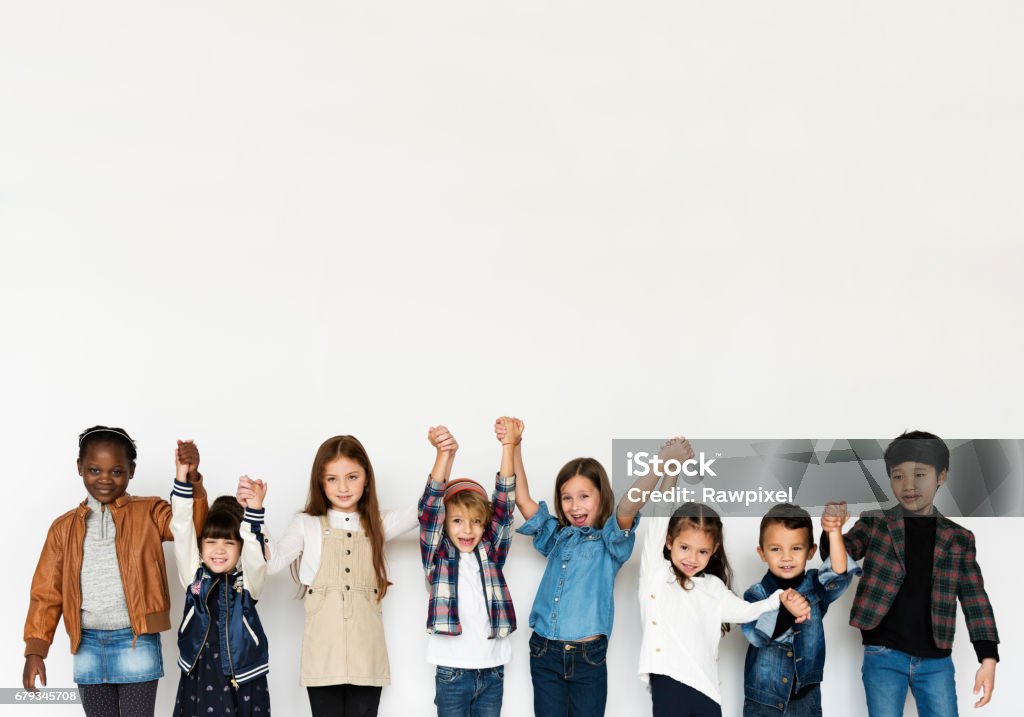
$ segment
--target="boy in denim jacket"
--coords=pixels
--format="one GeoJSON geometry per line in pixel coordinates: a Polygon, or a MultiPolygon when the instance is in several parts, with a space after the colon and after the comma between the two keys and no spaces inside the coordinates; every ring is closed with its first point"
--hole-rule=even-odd
{"type": "Polygon", "coordinates": [[[742,630],[750,643],[746,656],[744,673],[745,693],[743,717],[813,716],[821,714],[820,682],[823,678],[825,644],[822,620],[830,604],[842,595],[859,569],[848,570],[841,529],[846,516],[842,506],[831,507],[821,521],[828,534],[832,556],[831,564],[827,560],[822,570],[806,569],[806,563],[815,553],[812,519],[807,511],[790,504],[779,504],[770,509],[761,520],[758,554],[768,566],[768,571],[760,582],[753,585],[743,595],[748,602],[760,601],[780,588],[796,590],[809,602],[812,619],[798,626],[790,611],[779,610],[766,613],[756,621],[742,625],[742,630]]]}
{"type": "Polygon", "coordinates": [[[920,431],[901,434],[885,449],[884,460],[897,505],[889,509],[864,514],[844,537],[845,549],[854,560],[863,560],[863,576],[858,586],[849,623],[861,630],[865,652],[862,673],[870,717],[901,717],[908,688],[912,691],[920,717],[955,717],[958,712],[951,650],[956,622],[956,602],[960,602],[980,666],[975,679],[974,694],[984,691],[974,707],[984,706],[991,698],[998,655],[998,636],[993,613],[976,558],[974,534],[940,514],[934,507],[935,494],[948,478],[949,448],[937,435],[920,431]]]}

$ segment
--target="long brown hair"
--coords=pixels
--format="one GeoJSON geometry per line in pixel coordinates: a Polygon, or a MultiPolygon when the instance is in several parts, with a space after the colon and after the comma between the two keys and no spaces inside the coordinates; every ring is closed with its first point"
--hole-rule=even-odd
{"type": "Polygon", "coordinates": [[[554,490],[554,504],[556,516],[561,526],[569,526],[570,522],[564,513],[561,503],[561,489],[563,485],[575,476],[580,476],[589,480],[600,493],[599,513],[594,524],[595,529],[601,530],[608,518],[612,516],[614,503],[612,488],[606,472],[602,465],[595,458],[581,457],[570,461],[564,465],[557,475],[554,490]]]}
{"type": "MultiPolygon", "coordinates": [[[[388,580],[384,551],[384,531],[376,493],[374,472],[366,451],[359,439],[349,435],[339,435],[326,440],[319,448],[312,465],[308,497],[304,512],[312,516],[324,516],[330,508],[330,504],[323,490],[323,479],[327,464],[343,456],[358,463],[365,471],[366,479],[363,493],[356,507],[360,515],[361,526],[368,537],[372,548],[372,560],[376,577],[378,601],[382,600],[391,584],[388,580]]],[[[297,565],[293,565],[293,576],[297,576],[297,565]]]]}
{"type": "MultiPolygon", "coordinates": [[[[692,590],[693,584],[689,577],[682,573],[671,560],[671,553],[667,544],[674,541],[680,533],[687,529],[694,529],[704,532],[712,541],[716,547],[708,563],[699,575],[709,574],[717,577],[731,590],[732,572],[724,548],[724,533],[722,521],[718,513],[705,504],[690,502],[684,504],[674,511],[669,523],[666,536],[666,544],[663,549],[663,556],[670,564],[678,582],[684,590],[692,590]]],[[[728,623],[724,623],[721,628],[723,634],[729,631],[730,627],[728,623]]]]}

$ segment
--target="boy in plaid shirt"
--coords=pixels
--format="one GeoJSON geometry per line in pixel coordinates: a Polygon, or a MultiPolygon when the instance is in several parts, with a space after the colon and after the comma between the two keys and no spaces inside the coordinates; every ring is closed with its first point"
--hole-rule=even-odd
{"type": "MultiPolygon", "coordinates": [[[[921,717],[955,717],[958,713],[951,651],[956,620],[956,601],[960,600],[972,643],[981,664],[975,679],[974,694],[984,691],[974,707],[981,707],[991,700],[998,653],[998,636],[992,610],[976,558],[973,533],[941,515],[934,507],[935,494],[948,478],[949,450],[945,443],[932,433],[917,431],[902,434],[890,444],[883,455],[897,505],[890,509],[864,514],[843,538],[849,557],[862,562],[863,573],[851,611],[850,625],[861,629],[865,652],[862,673],[870,717],[900,717],[909,686],[921,717]]],[[[827,516],[821,519],[827,531],[832,518],[827,516]]]]}
{"type": "Polygon", "coordinates": [[[435,695],[438,717],[461,717],[470,713],[479,717],[499,717],[503,696],[504,665],[511,660],[510,634],[517,627],[514,609],[502,571],[511,541],[515,503],[514,446],[523,430],[510,418],[499,419],[507,428],[502,443],[502,459],[492,499],[480,484],[467,478],[448,480],[457,444],[444,425],[429,429],[428,438],[438,453],[419,506],[421,555],[430,595],[428,606],[428,662],[436,666],[435,695]]]}

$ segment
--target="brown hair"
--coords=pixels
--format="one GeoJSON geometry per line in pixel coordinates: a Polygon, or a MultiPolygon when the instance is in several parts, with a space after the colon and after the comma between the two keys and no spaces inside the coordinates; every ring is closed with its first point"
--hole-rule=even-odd
{"type": "Polygon", "coordinates": [[[491,503],[488,499],[476,492],[471,490],[464,490],[457,493],[445,502],[446,509],[455,506],[462,508],[473,516],[478,516],[485,525],[489,523],[492,517],[493,507],[491,503]]]}
{"type": "MultiPolygon", "coordinates": [[[[694,529],[702,531],[712,540],[716,547],[707,565],[700,574],[709,574],[717,577],[731,590],[732,571],[724,550],[724,533],[722,520],[716,511],[704,504],[689,502],[675,510],[669,522],[666,537],[666,543],[672,542],[686,529],[694,529]]],[[[666,544],[663,548],[663,557],[669,561],[679,583],[684,590],[692,589],[693,584],[689,577],[680,571],[671,560],[671,552],[666,544]]],[[[729,631],[730,627],[726,622],[721,628],[723,634],[729,631]]]]}
{"type": "MultiPolygon", "coordinates": [[[[366,451],[358,439],[348,434],[327,439],[319,448],[312,464],[309,492],[304,512],[312,516],[322,516],[327,514],[330,504],[323,490],[323,479],[327,464],[343,456],[358,463],[365,471],[366,479],[363,493],[356,506],[359,513],[361,526],[369,539],[372,550],[372,560],[376,577],[378,601],[383,599],[389,586],[384,551],[384,530],[375,488],[374,472],[366,451]]],[[[297,561],[292,566],[293,577],[297,580],[297,561]]]]}
{"type": "Polygon", "coordinates": [[[197,540],[200,546],[205,539],[218,539],[233,540],[241,544],[240,526],[244,515],[244,510],[234,496],[224,496],[217,498],[210,507],[205,521],[197,540]]]}
{"type": "Polygon", "coordinates": [[[557,475],[554,490],[554,503],[556,516],[561,526],[569,526],[570,522],[564,513],[561,503],[561,489],[565,483],[577,476],[588,479],[600,493],[599,513],[594,524],[595,529],[602,529],[608,518],[612,516],[614,503],[612,488],[604,468],[595,458],[581,457],[570,461],[564,465],[557,475]]]}
{"type": "Polygon", "coordinates": [[[789,530],[807,530],[807,541],[809,546],[815,546],[812,518],[807,511],[796,505],[788,503],[782,503],[774,506],[767,511],[761,520],[759,532],[759,546],[764,547],[764,536],[767,529],[770,525],[780,524],[789,530]]]}

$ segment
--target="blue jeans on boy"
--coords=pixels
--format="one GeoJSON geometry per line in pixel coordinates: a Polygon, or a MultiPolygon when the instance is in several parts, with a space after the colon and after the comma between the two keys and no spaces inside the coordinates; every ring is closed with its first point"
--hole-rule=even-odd
{"type": "Polygon", "coordinates": [[[438,717],[499,717],[502,708],[504,670],[503,666],[480,669],[468,669],[437,666],[435,678],[435,701],[438,717]]]}
{"type": "Polygon", "coordinates": [[[534,632],[529,640],[531,674],[534,691],[534,716],[539,717],[599,717],[604,716],[607,694],[607,672],[606,657],[608,640],[606,636],[583,642],[549,640],[534,632]]]}
{"type": "Polygon", "coordinates": [[[954,664],[951,657],[935,658],[921,658],[883,646],[866,645],[862,670],[868,709],[869,717],[902,717],[908,688],[912,691],[919,717],[958,717],[956,697],[954,664]]]}

